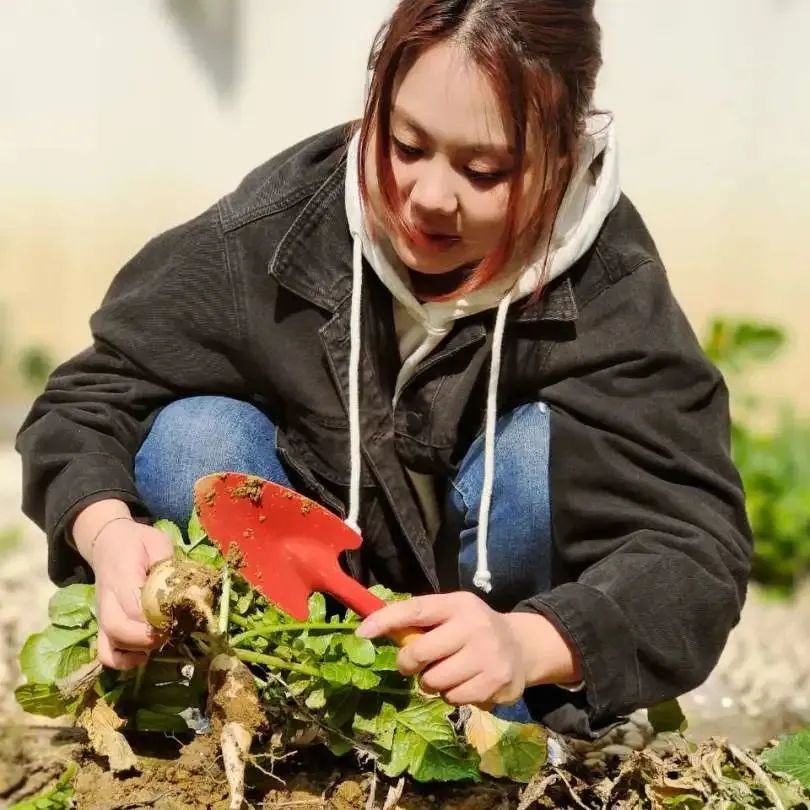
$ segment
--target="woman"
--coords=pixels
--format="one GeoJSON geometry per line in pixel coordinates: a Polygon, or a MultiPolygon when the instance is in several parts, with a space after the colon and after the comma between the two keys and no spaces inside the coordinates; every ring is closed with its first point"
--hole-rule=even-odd
{"type": "Polygon", "coordinates": [[[144,625],[137,593],[151,564],[171,553],[169,542],[147,523],[152,515],[187,520],[195,478],[224,468],[254,473],[298,489],[338,512],[364,533],[363,550],[346,560],[354,577],[422,595],[383,609],[364,622],[360,634],[373,637],[400,626],[421,625],[429,632],[400,651],[399,666],[454,703],[495,702],[504,716],[541,721],[559,730],[594,736],[622,714],[684,692],[702,682],[716,661],[744,601],[751,545],[739,479],[729,459],[727,399],[721,377],[706,361],[671,292],[651,237],[619,187],[613,122],[589,108],[601,57],[592,0],[402,0],[375,46],[365,113],[359,127],[334,129],[297,144],[251,173],[236,190],[194,220],[154,239],[120,271],[92,322],[94,345],[57,370],[20,431],[18,447],[25,461],[24,509],[48,531],[52,580],[95,575],[99,616],[99,656],[109,667],[135,667],[159,641],[144,625]]]}

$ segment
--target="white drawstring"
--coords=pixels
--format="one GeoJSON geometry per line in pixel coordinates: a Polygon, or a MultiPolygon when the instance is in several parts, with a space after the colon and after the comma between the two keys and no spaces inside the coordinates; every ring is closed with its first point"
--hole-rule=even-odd
{"type": "Polygon", "coordinates": [[[484,473],[478,519],[477,548],[477,564],[473,582],[474,586],[486,593],[492,591],[491,573],[488,567],[487,543],[489,516],[494,480],[494,459],[495,429],[497,414],[497,393],[501,362],[501,350],[507,312],[512,299],[513,289],[510,289],[498,305],[492,343],[490,374],[487,397],[485,421],[484,473]]]}
{"type": "MultiPolygon", "coordinates": [[[[508,291],[498,306],[493,335],[490,371],[486,405],[484,455],[484,475],[478,519],[477,550],[477,565],[473,585],[488,594],[492,588],[487,549],[488,526],[494,479],[495,428],[497,417],[497,394],[501,363],[502,345],[507,313],[514,293],[514,289],[508,291]]],[[[362,245],[359,237],[353,234],[353,279],[350,320],[349,394],[350,464],[349,509],[345,523],[359,533],[359,505],[361,461],[360,435],[359,379],[361,336],[362,269],[362,245]]]]}
{"type": "Polygon", "coordinates": [[[361,463],[360,433],[359,378],[361,335],[362,257],[362,248],[361,239],[357,234],[353,234],[353,273],[350,324],[349,393],[350,468],[349,509],[345,523],[359,533],[360,487],[361,463]]]}

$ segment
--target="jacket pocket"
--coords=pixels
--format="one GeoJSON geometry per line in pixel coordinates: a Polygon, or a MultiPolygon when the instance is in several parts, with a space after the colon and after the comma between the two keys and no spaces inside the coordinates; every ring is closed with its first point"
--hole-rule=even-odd
{"type": "MultiPolygon", "coordinates": [[[[305,413],[288,420],[283,432],[290,455],[293,460],[303,465],[313,474],[319,478],[340,487],[350,487],[350,447],[348,423],[330,419],[321,419],[313,413],[305,413]]],[[[375,481],[364,461],[361,453],[361,468],[360,483],[362,487],[371,487],[375,485],[375,481]]]]}

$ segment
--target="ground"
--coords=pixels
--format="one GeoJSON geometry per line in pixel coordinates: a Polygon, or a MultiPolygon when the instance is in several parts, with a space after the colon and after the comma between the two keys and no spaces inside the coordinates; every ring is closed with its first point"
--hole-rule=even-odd
{"type": "MultiPolygon", "coordinates": [[[[805,586],[791,602],[770,601],[757,587],[751,590],[739,627],[734,631],[719,664],[705,684],[681,700],[690,724],[690,735],[697,739],[720,734],[741,746],[759,747],[782,732],[810,723],[810,635],[806,630],[810,615],[810,586],[805,586]]],[[[51,761],[75,743],[75,736],[59,727],[59,722],[23,715],[15,705],[12,692],[19,679],[15,656],[26,637],[47,624],[47,601],[54,589],[46,574],[46,547],[41,532],[20,514],[20,463],[10,446],[0,446],[0,745],[18,751],[25,747],[54,752],[51,761]],[[23,737],[13,736],[12,726],[24,726],[23,737]]],[[[618,730],[601,744],[637,747],[650,738],[642,714],[618,730]]],[[[12,769],[10,775],[0,770],[0,796],[4,782],[14,778],[13,761],[0,750],[0,760],[12,769]]],[[[291,793],[279,794],[280,804],[264,806],[291,806],[291,793]]],[[[351,778],[340,782],[342,791],[352,792],[351,778]]],[[[324,807],[296,797],[297,806],[324,807]]],[[[45,767],[39,775],[44,782],[52,775],[45,767]]],[[[335,774],[325,773],[319,791],[335,774]]],[[[592,762],[604,757],[593,751],[592,762]]]]}

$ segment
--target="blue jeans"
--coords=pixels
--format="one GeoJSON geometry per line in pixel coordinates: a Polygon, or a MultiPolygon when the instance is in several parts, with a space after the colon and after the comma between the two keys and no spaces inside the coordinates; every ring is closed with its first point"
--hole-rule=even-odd
{"type": "MultiPolygon", "coordinates": [[[[135,459],[136,486],[151,513],[185,526],[191,514],[193,484],[200,476],[226,470],[253,474],[286,486],[293,486],[276,453],[276,427],[266,415],[249,403],[223,397],[199,396],[175,401],[160,412],[135,459]]],[[[549,466],[550,420],[547,405],[532,402],[499,417],[496,427],[494,482],[489,521],[488,558],[494,590],[488,595],[478,593],[497,609],[506,609],[522,598],[550,589],[551,581],[552,538],[548,473],[549,466]]],[[[476,532],[483,473],[483,435],[472,443],[446,493],[442,532],[457,537],[459,585],[464,590],[474,590],[472,581],[476,566],[476,532]]],[[[511,707],[498,707],[497,714],[506,719],[531,720],[522,701],[511,707]]]]}

